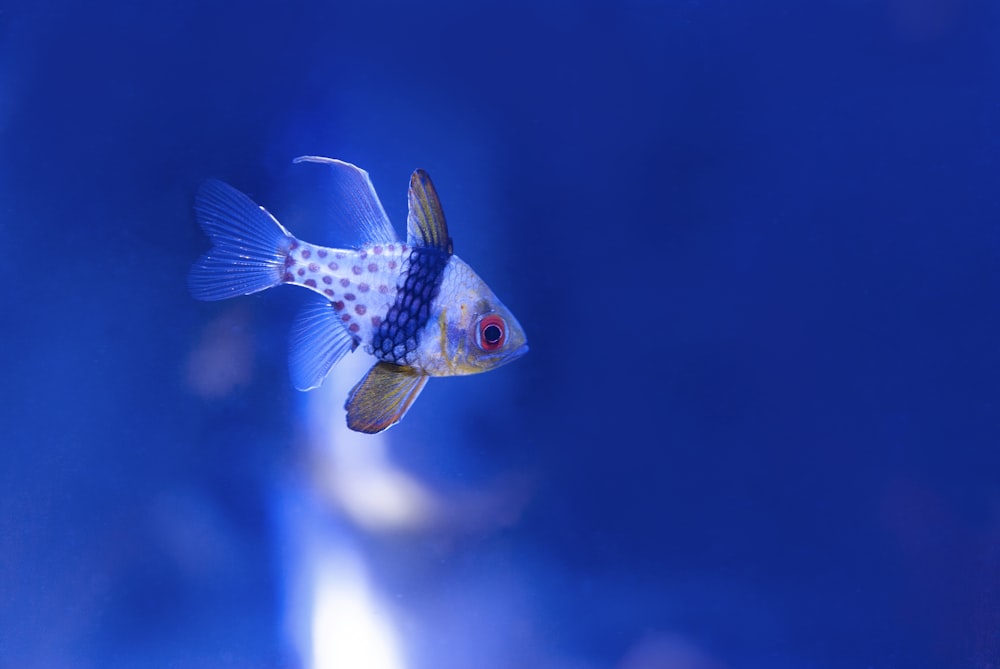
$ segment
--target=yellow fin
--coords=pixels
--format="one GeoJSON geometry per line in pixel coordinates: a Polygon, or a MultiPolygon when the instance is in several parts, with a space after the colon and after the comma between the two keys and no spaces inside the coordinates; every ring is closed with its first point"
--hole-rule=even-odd
{"type": "Polygon", "coordinates": [[[429,377],[416,371],[414,368],[385,362],[379,362],[371,368],[364,378],[352,389],[346,403],[348,427],[355,431],[371,434],[383,431],[401,420],[421,391],[429,377]]]}
{"type": "Polygon", "coordinates": [[[411,174],[408,196],[408,240],[411,245],[437,248],[450,256],[453,251],[452,241],[449,235],[444,214],[435,189],[426,171],[418,169],[411,174]]]}

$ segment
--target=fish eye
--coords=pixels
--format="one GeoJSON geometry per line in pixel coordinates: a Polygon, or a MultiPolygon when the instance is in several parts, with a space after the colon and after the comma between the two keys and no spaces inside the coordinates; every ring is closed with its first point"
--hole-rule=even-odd
{"type": "Polygon", "coordinates": [[[479,345],[483,350],[490,351],[496,350],[502,346],[504,342],[506,334],[506,328],[504,320],[499,316],[494,314],[484,317],[479,324],[479,345]]]}

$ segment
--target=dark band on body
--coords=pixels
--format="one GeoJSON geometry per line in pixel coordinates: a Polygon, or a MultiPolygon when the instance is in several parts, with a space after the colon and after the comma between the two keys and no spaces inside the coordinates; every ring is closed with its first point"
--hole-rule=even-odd
{"type": "Polygon", "coordinates": [[[420,247],[414,249],[403,263],[401,275],[402,286],[398,288],[396,300],[389,309],[386,317],[373,335],[372,344],[374,354],[383,361],[402,365],[415,363],[415,354],[419,341],[418,333],[426,324],[430,316],[430,308],[440,289],[443,273],[450,256],[438,248],[420,247]]]}

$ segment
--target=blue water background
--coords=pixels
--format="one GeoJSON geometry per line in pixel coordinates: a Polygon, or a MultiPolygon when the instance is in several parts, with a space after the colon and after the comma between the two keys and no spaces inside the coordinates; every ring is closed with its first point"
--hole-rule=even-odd
{"type": "MultiPolygon", "coordinates": [[[[306,214],[317,177],[290,159],[301,154],[333,155],[366,167],[398,229],[405,219],[405,186],[410,170],[424,166],[436,180],[460,255],[482,274],[529,332],[530,355],[490,375],[432,382],[405,421],[387,434],[398,466],[441,490],[474,490],[513,473],[530,479],[523,507],[508,523],[462,536],[436,554],[436,577],[485,584],[499,572],[522,588],[516,611],[500,610],[485,586],[464,603],[487,653],[521,666],[640,668],[976,668],[1000,667],[1000,8],[987,0],[514,2],[49,2],[0,4],[0,228],[4,381],[0,389],[0,667],[297,667],[301,661],[284,633],[282,546],[275,492],[302,456],[300,397],[289,385],[284,357],[289,323],[302,301],[290,288],[226,305],[194,302],[184,286],[187,267],[208,246],[190,212],[198,182],[217,176],[246,191],[306,238],[324,241],[324,222],[306,214]],[[249,372],[216,397],[195,391],[191,378],[207,328],[225,314],[249,372]]],[[[415,547],[399,544],[390,592],[417,597],[402,565],[415,547]]],[[[452,666],[425,656],[412,667],[452,666]]]]}

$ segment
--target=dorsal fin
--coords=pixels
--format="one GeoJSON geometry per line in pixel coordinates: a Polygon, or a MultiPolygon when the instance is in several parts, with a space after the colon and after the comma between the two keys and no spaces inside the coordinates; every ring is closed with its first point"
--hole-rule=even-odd
{"type": "Polygon", "coordinates": [[[453,251],[452,241],[449,235],[444,214],[435,189],[427,172],[418,168],[412,173],[408,193],[408,217],[407,221],[408,241],[409,245],[437,248],[450,256],[453,251]]]}
{"type": "Polygon", "coordinates": [[[294,159],[293,163],[316,163],[330,166],[332,197],[328,205],[330,215],[342,232],[350,235],[353,244],[395,241],[397,237],[387,216],[367,172],[353,164],[341,160],[317,156],[301,156],[294,159]]]}

